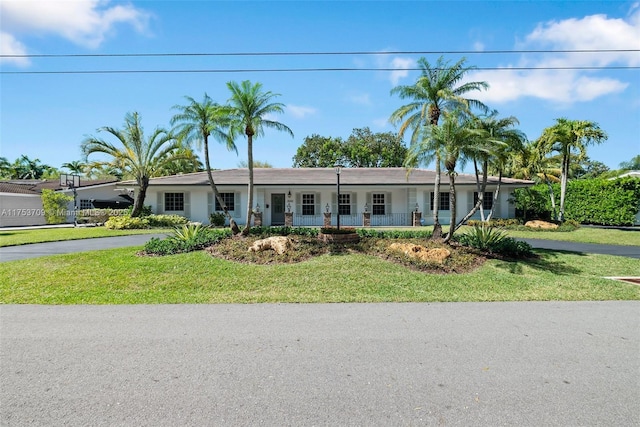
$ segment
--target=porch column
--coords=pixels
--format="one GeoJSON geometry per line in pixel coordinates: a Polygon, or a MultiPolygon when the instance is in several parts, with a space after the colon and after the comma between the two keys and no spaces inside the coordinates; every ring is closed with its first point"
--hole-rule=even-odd
{"type": "Polygon", "coordinates": [[[363,212],[363,227],[370,227],[371,225],[371,213],[369,212],[363,212]]]}
{"type": "Polygon", "coordinates": [[[291,212],[285,212],[285,227],[293,227],[293,213],[291,212]]]}
{"type": "Polygon", "coordinates": [[[331,213],[329,212],[324,212],[323,214],[324,216],[323,227],[327,228],[331,227],[331,213]]]}
{"type": "Polygon", "coordinates": [[[413,211],[412,214],[412,226],[415,227],[421,226],[421,212],[415,211],[413,211]]]}
{"type": "Polygon", "coordinates": [[[263,213],[261,212],[255,212],[253,213],[254,221],[254,226],[259,227],[263,226],[262,225],[262,217],[263,213]]]}

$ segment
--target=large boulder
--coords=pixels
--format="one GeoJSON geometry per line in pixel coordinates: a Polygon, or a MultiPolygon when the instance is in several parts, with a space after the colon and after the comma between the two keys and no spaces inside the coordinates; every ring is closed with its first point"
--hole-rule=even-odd
{"type": "Polygon", "coordinates": [[[278,254],[283,254],[292,247],[292,242],[288,237],[284,236],[273,236],[268,238],[255,241],[252,246],[247,250],[250,252],[261,252],[267,250],[272,250],[278,254]]]}
{"type": "Polygon", "coordinates": [[[559,225],[545,221],[539,220],[533,220],[525,223],[525,227],[548,230],[551,229],[557,229],[559,225]]]}
{"type": "Polygon", "coordinates": [[[389,246],[389,250],[395,252],[400,252],[409,257],[416,258],[425,261],[437,262],[441,264],[449,257],[451,256],[451,252],[447,249],[443,248],[434,248],[430,249],[423,246],[409,243],[394,243],[389,246]]]}

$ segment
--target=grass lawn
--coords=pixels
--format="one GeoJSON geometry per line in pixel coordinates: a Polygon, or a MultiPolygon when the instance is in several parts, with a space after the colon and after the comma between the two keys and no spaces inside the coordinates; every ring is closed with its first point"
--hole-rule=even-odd
{"type": "Polygon", "coordinates": [[[110,230],[103,227],[79,227],[75,228],[49,228],[37,229],[0,231],[0,247],[20,245],[45,242],[104,237],[109,237],[136,234],[160,233],[170,231],[166,229],[121,230],[110,230]]]}
{"type": "Polygon", "coordinates": [[[635,246],[640,246],[640,230],[629,230],[607,229],[585,227],[581,227],[573,231],[567,232],[531,231],[527,231],[505,230],[510,237],[521,238],[542,239],[585,243],[592,243],[635,246]]]}
{"type": "Polygon", "coordinates": [[[562,300],[640,300],[640,287],[603,278],[607,276],[636,276],[640,270],[640,260],[601,255],[585,255],[538,251],[539,259],[520,261],[490,260],[473,272],[461,274],[425,274],[372,255],[346,253],[323,255],[297,264],[266,265],[244,264],[215,258],[203,251],[164,257],[140,257],[135,254],[142,248],[124,248],[0,263],[0,303],[35,304],[134,304],[185,303],[267,303],[384,302],[562,300]]]}

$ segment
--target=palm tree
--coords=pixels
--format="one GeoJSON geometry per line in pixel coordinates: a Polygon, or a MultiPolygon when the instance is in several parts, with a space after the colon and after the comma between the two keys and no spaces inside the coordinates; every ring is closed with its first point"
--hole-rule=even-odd
{"type": "Polygon", "coordinates": [[[177,124],[176,131],[179,139],[189,145],[195,144],[203,147],[205,162],[205,167],[211,189],[218,202],[228,219],[233,233],[237,235],[240,231],[235,221],[231,215],[215,184],[211,170],[209,143],[209,137],[213,137],[217,141],[224,144],[229,151],[237,151],[232,136],[228,131],[230,126],[229,109],[216,103],[205,93],[201,104],[189,96],[185,97],[189,103],[185,106],[177,105],[172,108],[181,111],[171,119],[172,126],[177,124]]]}
{"type": "Polygon", "coordinates": [[[513,127],[519,123],[518,119],[513,116],[498,118],[498,111],[494,111],[486,116],[476,118],[471,125],[476,129],[483,131],[482,137],[478,141],[478,157],[482,163],[483,183],[479,184],[476,158],[474,158],[474,165],[476,172],[476,179],[478,183],[478,200],[471,215],[479,208],[481,212],[482,220],[485,220],[483,208],[483,199],[490,170],[498,174],[498,182],[496,190],[493,196],[493,201],[491,210],[486,218],[487,221],[491,219],[495,205],[498,199],[505,167],[511,157],[522,150],[527,140],[526,134],[513,127]]]}
{"type": "Polygon", "coordinates": [[[279,122],[266,118],[268,116],[276,113],[280,114],[284,112],[284,104],[271,102],[273,98],[280,96],[269,91],[263,92],[261,83],[254,83],[246,80],[239,84],[235,82],[228,82],[227,86],[232,94],[228,102],[231,108],[232,128],[232,135],[243,134],[247,136],[248,150],[247,162],[249,175],[247,213],[246,226],[242,232],[243,236],[249,234],[253,209],[253,170],[254,166],[253,155],[253,137],[263,135],[264,128],[270,128],[289,133],[293,138],[293,133],[290,128],[279,122]]]}
{"type": "Polygon", "coordinates": [[[156,128],[149,137],[145,138],[138,112],[125,114],[124,129],[117,129],[110,127],[103,127],[97,130],[107,132],[115,137],[123,147],[118,147],[110,142],[91,136],[87,137],[80,145],[85,158],[94,153],[103,153],[112,158],[112,164],[117,164],[124,171],[135,179],[139,187],[131,217],[141,216],[150,178],[159,176],[165,165],[180,157],[175,154],[181,147],[174,135],[162,128],[156,128]]]}
{"type": "MultiPolygon", "coordinates": [[[[402,139],[407,129],[413,129],[411,144],[415,144],[417,139],[421,136],[424,128],[429,125],[437,126],[442,112],[459,108],[476,107],[486,112],[487,107],[478,100],[463,97],[469,92],[488,88],[488,84],[484,82],[471,82],[461,83],[466,73],[476,67],[465,67],[466,58],[463,58],[451,66],[441,55],[433,66],[424,58],[418,59],[418,64],[421,70],[421,74],[414,85],[406,86],[397,86],[390,91],[392,95],[396,94],[402,99],[412,99],[410,103],[399,108],[393,112],[389,121],[394,124],[401,123],[398,134],[398,138],[402,139]]],[[[437,239],[441,238],[442,231],[438,215],[439,207],[440,167],[441,161],[440,154],[438,150],[433,152],[436,166],[436,175],[434,193],[434,226],[433,237],[437,239]]],[[[409,170],[412,163],[405,163],[409,170]]]]}
{"type": "Polygon", "coordinates": [[[5,178],[9,179],[12,178],[13,173],[13,169],[11,164],[7,158],[5,157],[0,157],[0,178],[5,178]]]}
{"type": "Polygon", "coordinates": [[[598,144],[603,142],[607,139],[607,135],[596,123],[588,121],[570,120],[563,118],[558,118],[554,126],[544,129],[543,133],[539,140],[540,147],[545,152],[549,153],[554,151],[559,153],[561,157],[561,178],[560,205],[558,215],[558,219],[560,222],[564,221],[565,197],[572,153],[576,153],[580,157],[586,156],[586,147],[591,144],[598,144]]]}
{"type": "Polygon", "coordinates": [[[14,177],[18,179],[41,179],[54,168],[48,165],[41,163],[40,159],[30,159],[27,155],[22,155],[17,159],[16,159],[12,165],[13,173],[14,177]]]}
{"type": "Polygon", "coordinates": [[[66,169],[73,174],[80,175],[84,175],[87,164],[85,163],[80,160],[73,160],[75,161],[64,163],[60,166],[66,169]]]}

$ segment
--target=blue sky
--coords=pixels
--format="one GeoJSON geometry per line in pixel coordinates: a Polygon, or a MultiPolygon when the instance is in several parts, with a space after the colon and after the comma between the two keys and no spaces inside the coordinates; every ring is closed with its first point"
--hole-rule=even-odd
{"type": "MultiPolygon", "coordinates": [[[[418,71],[406,71],[422,56],[435,63],[440,53],[413,54],[384,52],[453,52],[444,55],[453,63],[465,55],[468,65],[479,67],[468,78],[488,82],[491,89],[474,95],[503,116],[516,116],[529,139],[535,139],[559,117],[596,121],[610,136],[606,143],[589,149],[589,156],[612,168],[640,153],[640,69],[610,69],[610,67],[640,67],[640,3],[623,1],[390,1],[326,2],[118,1],[53,1],[1,0],[0,15],[0,155],[12,161],[24,154],[56,167],[81,158],[80,143],[87,135],[109,136],[95,131],[102,126],[121,127],[126,112],[139,111],[147,134],[157,126],[168,127],[174,105],[183,103],[185,94],[200,100],[205,92],[216,101],[223,104],[230,96],[225,82],[248,80],[261,82],[266,90],[282,95],[276,100],[286,105],[285,114],[273,117],[292,128],[295,137],[269,131],[254,142],[254,159],[271,163],[275,167],[290,167],[297,148],[310,134],[347,138],[354,128],[368,127],[375,132],[395,131],[388,118],[404,101],[390,95],[393,86],[414,84],[418,71]],[[9,55],[76,54],[232,53],[242,52],[372,52],[376,55],[92,57],[61,58],[19,57],[9,55]],[[285,68],[366,68],[370,71],[141,73],[111,74],[32,74],[16,72],[99,70],[194,70],[281,69],[285,68]],[[543,70],[539,67],[607,67],[603,70],[543,70]],[[630,50],[634,52],[561,53],[557,50],[630,50]],[[557,51],[553,53],[492,53],[488,51],[557,51]]],[[[221,145],[212,145],[212,167],[230,169],[246,158],[246,141],[237,139],[238,154],[226,151],[221,145]]]]}

